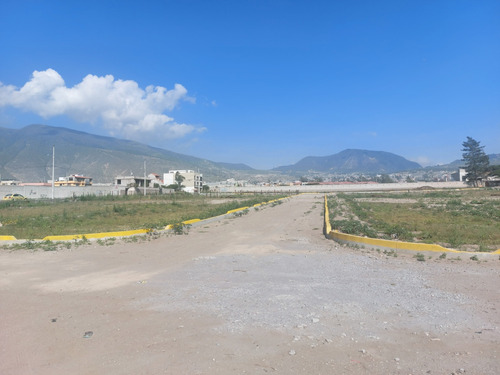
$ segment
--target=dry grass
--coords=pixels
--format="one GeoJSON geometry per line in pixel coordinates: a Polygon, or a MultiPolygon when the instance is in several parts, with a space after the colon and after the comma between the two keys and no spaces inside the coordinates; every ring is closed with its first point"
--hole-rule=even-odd
{"type": "Polygon", "coordinates": [[[365,225],[366,229],[364,233],[356,233],[364,236],[368,230],[380,238],[397,239],[407,241],[434,243],[463,250],[490,251],[500,248],[500,197],[497,190],[482,190],[469,190],[430,192],[349,194],[338,194],[337,198],[349,211],[351,221],[357,221],[365,225]]]}
{"type": "Polygon", "coordinates": [[[277,196],[258,195],[250,196],[235,195],[227,197],[217,203],[212,202],[218,198],[212,198],[200,195],[182,194],[173,194],[164,196],[100,197],[85,197],[73,200],[40,201],[24,202],[0,202],[0,235],[12,235],[19,239],[38,239],[49,235],[76,234],[128,230],[147,228],[157,229],[186,220],[197,218],[202,219],[223,214],[229,210],[264,202],[277,198],[277,196]]]}

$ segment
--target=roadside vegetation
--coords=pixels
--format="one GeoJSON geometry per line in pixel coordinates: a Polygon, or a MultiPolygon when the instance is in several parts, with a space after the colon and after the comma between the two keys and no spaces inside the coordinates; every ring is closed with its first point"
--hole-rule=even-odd
{"type": "Polygon", "coordinates": [[[332,228],[345,233],[370,237],[413,242],[434,243],[447,247],[463,250],[489,252],[500,248],[500,191],[492,189],[467,189],[448,191],[416,191],[396,193],[340,193],[329,197],[328,203],[332,228]]]}
{"type": "Polygon", "coordinates": [[[221,197],[214,197],[184,193],[176,193],[167,195],[147,196],[85,196],[72,199],[27,201],[0,201],[0,235],[12,235],[19,239],[40,239],[50,235],[63,235],[118,231],[140,229],[162,229],[169,224],[173,224],[192,219],[203,219],[224,214],[228,211],[242,207],[249,206],[283,197],[282,195],[265,195],[261,194],[229,195],[221,197]]]}

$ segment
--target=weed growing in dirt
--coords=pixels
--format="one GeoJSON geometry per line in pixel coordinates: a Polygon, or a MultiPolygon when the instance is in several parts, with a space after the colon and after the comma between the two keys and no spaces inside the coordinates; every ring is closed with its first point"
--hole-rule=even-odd
{"type": "Polygon", "coordinates": [[[418,254],[414,255],[414,258],[418,259],[416,260],[419,261],[424,262],[425,260],[425,255],[421,253],[416,253],[418,254]]]}
{"type": "Polygon", "coordinates": [[[101,246],[106,246],[113,245],[115,243],[116,239],[117,238],[111,237],[110,238],[100,239],[99,239],[95,242],[101,246]]]}
{"type": "Polygon", "coordinates": [[[272,202],[271,205],[273,207],[278,206],[276,205],[281,205],[283,202],[280,200],[276,200],[272,202]]]}
{"type": "Polygon", "coordinates": [[[45,251],[56,251],[63,248],[67,249],[71,249],[73,247],[77,247],[88,244],[90,242],[87,240],[63,241],[56,241],[56,242],[48,240],[40,241],[28,240],[26,241],[9,245],[0,246],[1,249],[8,250],[29,250],[36,251],[40,250],[45,251]]]}
{"type": "Polygon", "coordinates": [[[238,217],[240,217],[249,213],[249,210],[247,209],[243,209],[245,210],[238,211],[233,213],[233,216],[238,217]]]}
{"type": "Polygon", "coordinates": [[[398,256],[395,250],[384,250],[383,253],[387,256],[391,256],[396,257],[398,256]]]}
{"type": "Polygon", "coordinates": [[[172,230],[175,235],[181,235],[185,234],[186,235],[188,234],[190,225],[189,224],[185,224],[181,222],[182,223],[176,223],[172,225],[172,230]]]}

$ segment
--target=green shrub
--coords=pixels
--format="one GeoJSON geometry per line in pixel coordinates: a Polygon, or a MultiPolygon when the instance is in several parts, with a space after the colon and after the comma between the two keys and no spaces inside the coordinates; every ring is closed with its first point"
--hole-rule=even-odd
{"type": "Polygon", "coordinates": [[[172,225],[172,229],[174,233],[174,234],[179,235],[188,234],[189,229],[190,225],[186,224],[182,223],[176,223],[172,225]]]}
{"type": "Polygon", "coordinates": [[[417,259],[417,261],[419,261],[424,262],[425,260],[425,255],[421,253],[418,253],[413,257],[417,259]]]}
{"type": "Polygon", "coordinates": [[[366,224],[360,222],[356,220],[332,220],[331,223],[332,228],[340,231],[344,233],[349,234],[364,236],[375,238],[377,237],[377,233],[366,224]]]}

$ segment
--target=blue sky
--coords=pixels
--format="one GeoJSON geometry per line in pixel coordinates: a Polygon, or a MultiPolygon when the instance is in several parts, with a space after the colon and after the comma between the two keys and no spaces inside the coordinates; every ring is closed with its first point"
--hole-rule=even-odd
{"type": "Polygon", "coordinates": [[[500,152],[500,0],[332,1],[241,0],[236,1],[185,0],[171,1],[46,1],[1,0],[0,7],[0,127],[19,128],[34,123],[73,128],[91,133],[131,139],[166,149],[215,161],[245,163],[255,168],[267,169],[295,163],[305,156],[326,156],[350,148],[389,151],[428,166],[461,158],[461,145],[468,135],[481,142],[488,154],[500,152]]]}

